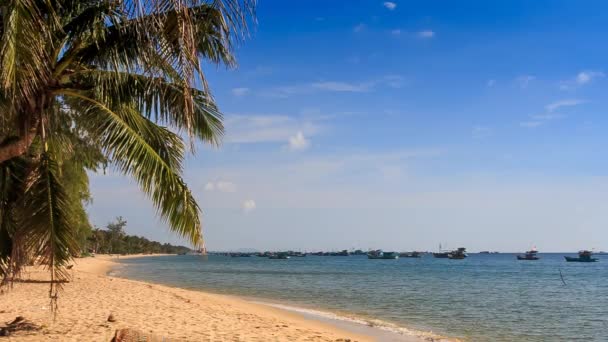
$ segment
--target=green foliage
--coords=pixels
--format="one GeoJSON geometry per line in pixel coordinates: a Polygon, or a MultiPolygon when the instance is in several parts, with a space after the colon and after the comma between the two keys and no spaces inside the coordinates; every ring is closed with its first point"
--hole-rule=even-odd
{"type": "Polygon", "coordinates": [[[112,254],[152,254],[156,253],[171,254],[183,254],[191,251],[190,248],[182,246],[175,246],[167,243],[163,244],[155,241],[151,241],[143,237],[126,235],[124,229],[127,223],[122,217],[117,217],[115,221],[108,224],[105,231],[98,228],[93,231],[93,233],[89,239],[89,251],[93,253],[112,254]]]}
{"type": "Polygon", "coordinates": [[[48,266],[54,279],[66,278],[65,267],[72,256],[97,248],[128,252],[138,250],[156,252],[173,248],[119,233],[126,223],[119,220],[108,232],[92,229],[84,207],[91,201],[88,173],[111,167],[135,180],[143,192],[151,198],[160,216],[172,230],[196,245],[202,240],[201,211],[182,176],[182,165],[187,149],[182,137],[188,137],[192,148],[197,141],[218,145],[223,135],[222,116],[214,101],[202,70],[203,62],[230,67],[236,65],[232,47],[248,34],[248,24],[253,15],[255,0],[52,0],[46,1],[0,0],[0,276],[5,281],[13,279],[26,264],[36,261],[48,266]]]}

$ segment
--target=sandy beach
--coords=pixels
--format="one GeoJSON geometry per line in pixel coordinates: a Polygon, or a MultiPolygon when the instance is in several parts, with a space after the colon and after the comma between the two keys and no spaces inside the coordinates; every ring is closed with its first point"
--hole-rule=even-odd
{"type": "MultiPolygon", "coordinates": [[[[48,278],[48,274],[41,269],[31,269],[24,275],[25,281],[15,284],[13,289],[0,296],[0,327],[20,315],[42,328],[37,332],[19,332],[0,339],[13,341],[110,341],[117,329],[132,328],[176,341],[369,341],[377,339],[287,311],[249,302],[233,297],[186,290],[107,276],[107,272],[116,263],[108,256],[98,256],[94,258],[78,259],[73,270],[73,280],[65,285],[58,302],[59,310],[54,321],[49,309],[48,283],[39,282],[48,278]],[[110,314],[117,320],[113,323],[107,321],[110,314]]],[[[421,341],[416,338],[411,341],[421,341]]]]}

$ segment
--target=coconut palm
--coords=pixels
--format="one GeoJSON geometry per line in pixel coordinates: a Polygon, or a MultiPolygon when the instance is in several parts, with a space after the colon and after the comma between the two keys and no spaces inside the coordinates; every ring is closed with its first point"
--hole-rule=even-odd
{"type": "MultiPolygon", "coordinates": [[[[222,117],[210,93],[203,71],[205,64],[235,66],[233,47],[248,33],[247,26],[253,16],[254,0],[0,0],[0,274],[6,281],[14,278],[26,263],[36,260],[49,267],[53,281],[67,278],[64,266],[78,253],[77,234],[88,192],[87,170],[98,170],[109,165],[118,171],[135,179],[142,191],[150,197],[160,215],[172,230],[196,244],[202,240],[200,209],[181,175],[187,140],[192,151],[198,141],[218,145],[223,134],[222,117]]],[[[51,285],[51,297],[58,290],[51,285]]]]}

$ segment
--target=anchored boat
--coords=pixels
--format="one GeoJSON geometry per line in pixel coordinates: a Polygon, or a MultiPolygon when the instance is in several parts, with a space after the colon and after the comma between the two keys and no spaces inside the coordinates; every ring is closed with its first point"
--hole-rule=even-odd
{"type": "Polygon", "coordinates": [[[538,251],[535,249],[533,249],[531,250],[524,253],[526,254],[522,255],[517,255],[517,259],[520,260],[538,260],[539,258],[537,255],[538,251]]]}
{"type": "Polygon", "coordinates": [[[567,262],[596,262],[599,260],[596,258],[592,258],[593,253],[592,252],[587,250],[583,250],[578,253],[579,257],[574,257],[564,256],[567,262]]]}
{"type": "Polygon", "coordinates": [[[384,252],[381,250],[377,250],[373,251],[368,252],[368,259],[397,259],[399,258],[399,254],[395,252],[384,252]]]}
{"type": "Polygon", "coordinates": [[[448,258],[451,259],[463,259],[467,257],[468,256],[466,253],[466,248],[462,247],[448,253],[448,258]]]}
{"type": "Polygon", "coordinates": [[[400,258],[401,257],[408,258],[419,258],[421,257],[421,253],[416,251],[412,251],[414,252],[407,252],[399,253],[400,258]]]}

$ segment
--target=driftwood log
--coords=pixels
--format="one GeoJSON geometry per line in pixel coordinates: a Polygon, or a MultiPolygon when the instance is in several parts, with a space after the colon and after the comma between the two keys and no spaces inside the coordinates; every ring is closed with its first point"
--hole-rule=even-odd
{"type": "Polygon", "coordinates": [[[133,329],[125,329],[117,329],[115,335],[111,342],[179,342],[175,340],[171,340],[167,338],[158,336],[133,329]]]}

